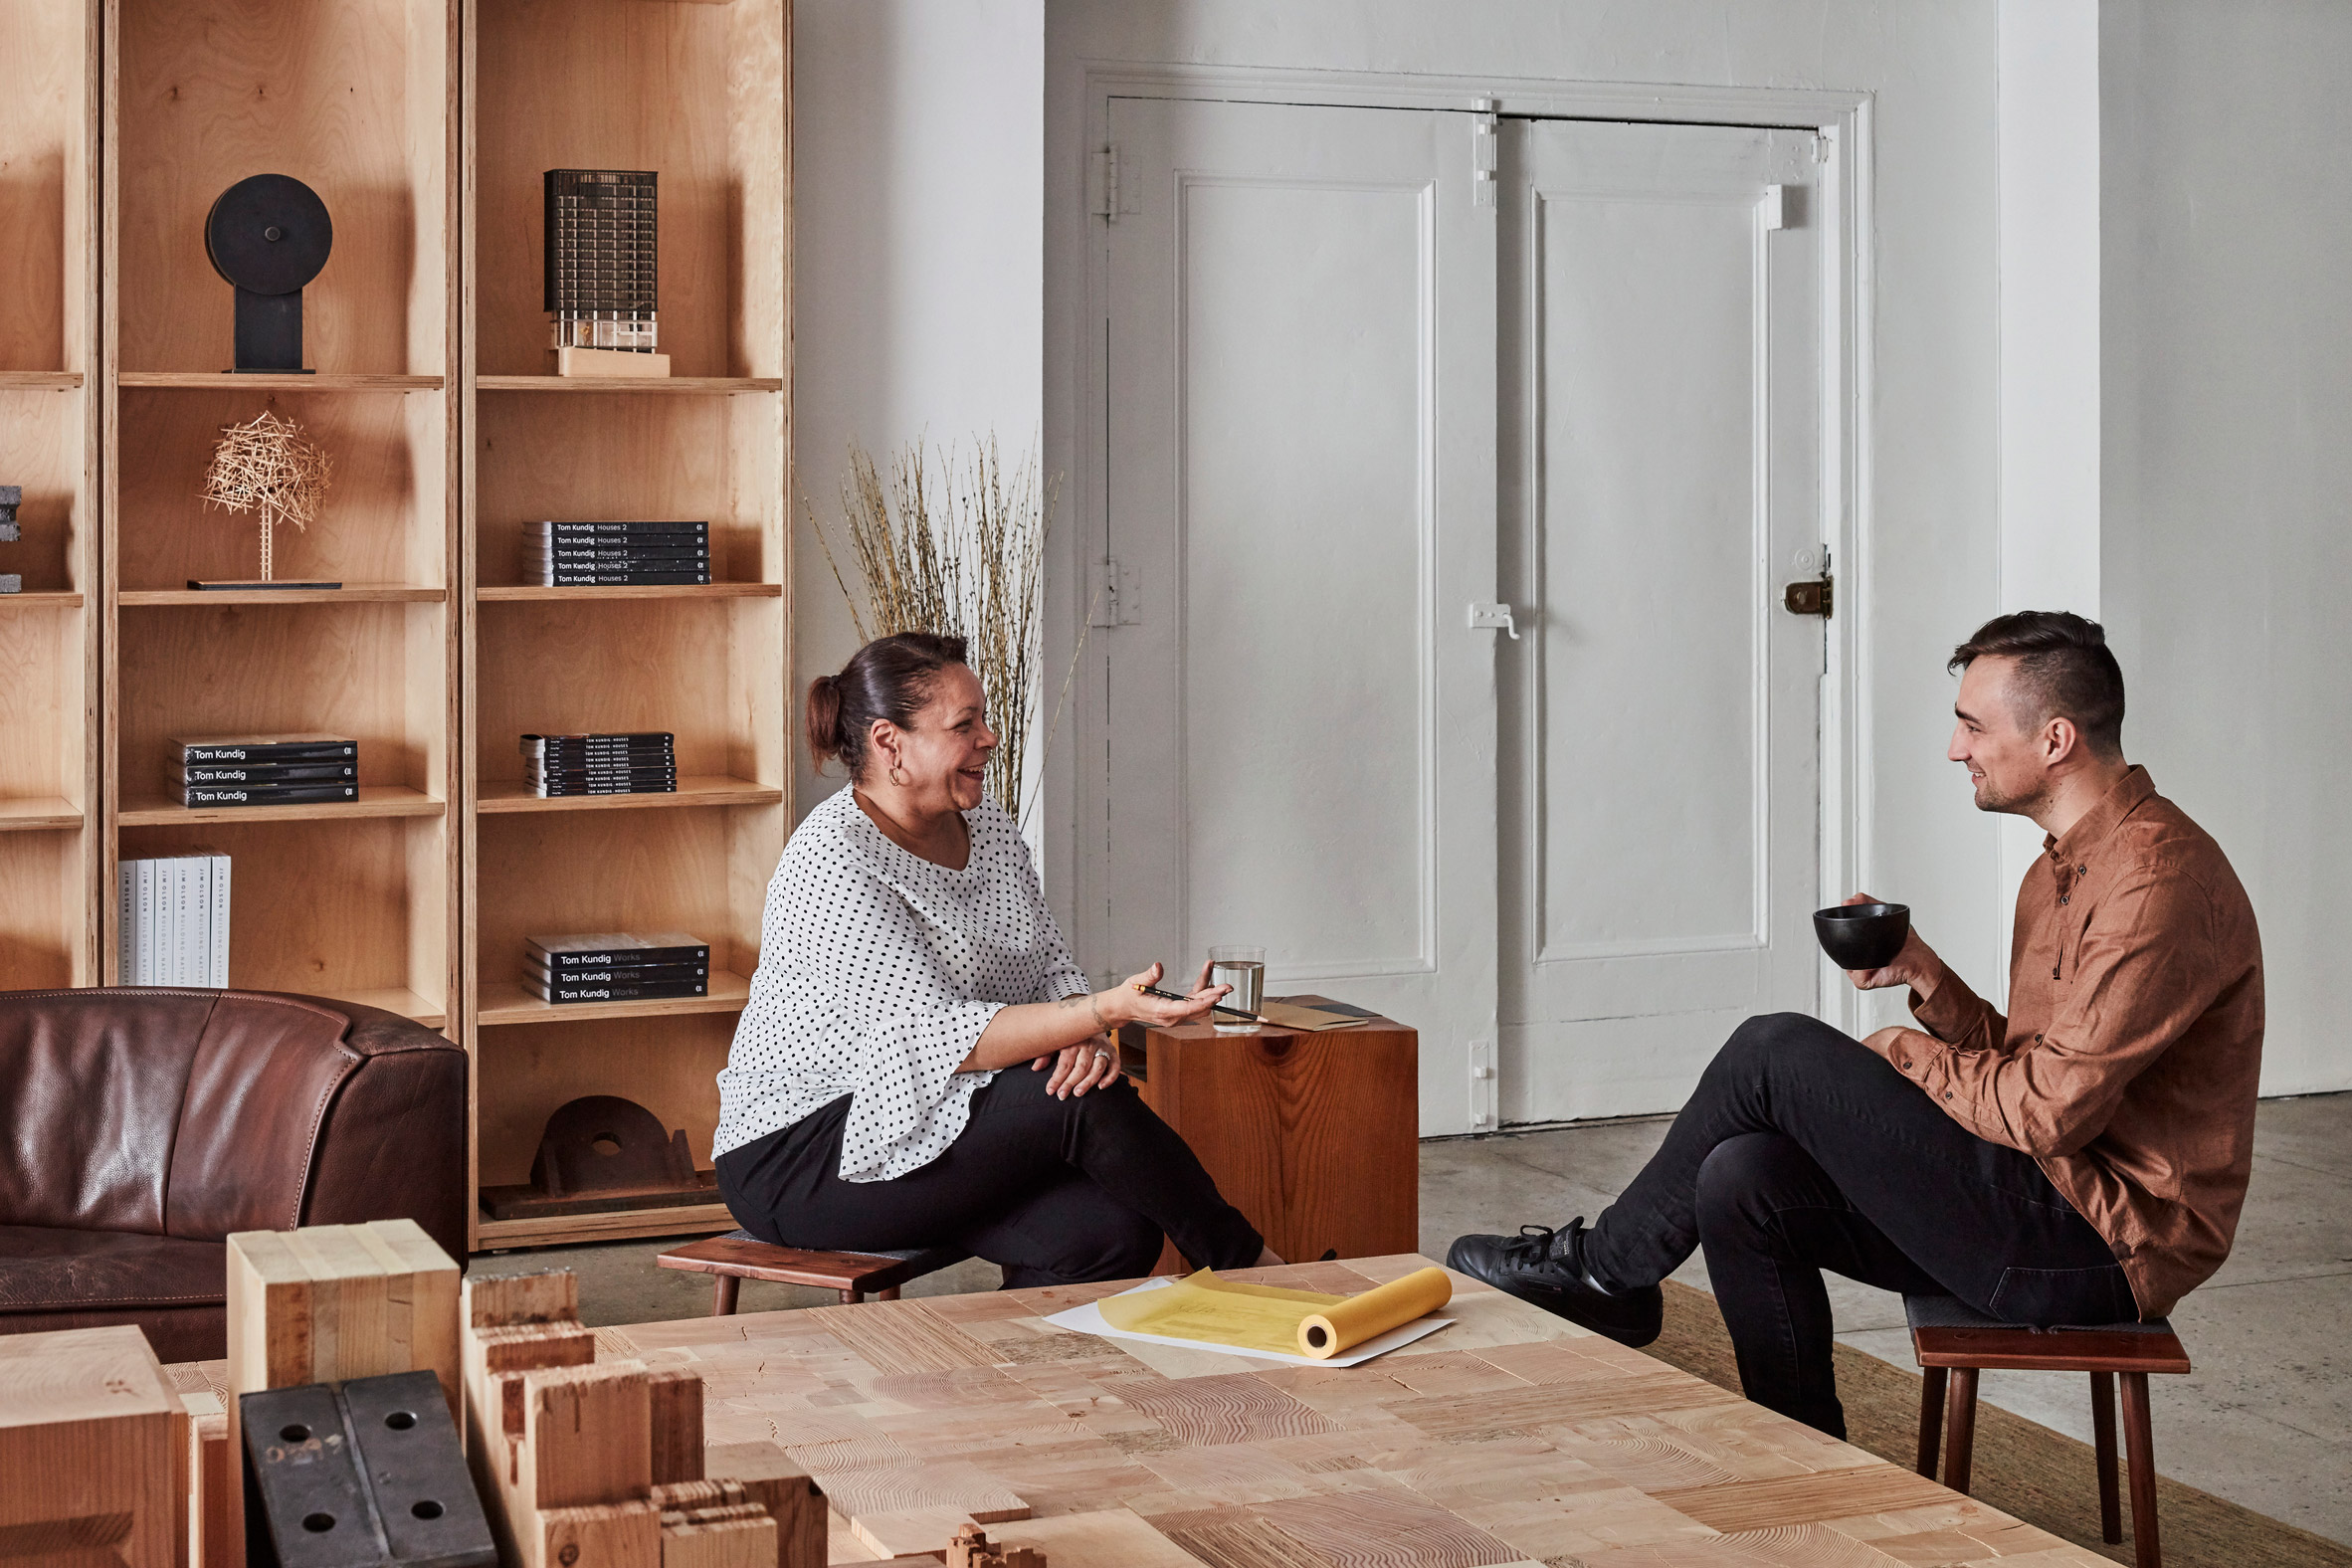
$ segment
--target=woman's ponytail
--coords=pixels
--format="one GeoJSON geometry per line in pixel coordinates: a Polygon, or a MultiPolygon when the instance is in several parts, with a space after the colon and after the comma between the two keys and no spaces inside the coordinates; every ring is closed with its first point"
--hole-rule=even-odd
{"type": "Polygon", "coordinates": [[[840,726],[842,699],[840,687],[835,677],[820,675],[809,684],[805,707],[805,728],[812,763],[819,765],[841,754],[843,748],[840,726]]]}

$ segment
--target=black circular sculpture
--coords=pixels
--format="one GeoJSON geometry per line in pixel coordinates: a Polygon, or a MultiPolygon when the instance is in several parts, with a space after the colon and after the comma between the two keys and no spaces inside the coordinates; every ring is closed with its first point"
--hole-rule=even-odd
{"type": "Polygon", "coordinates": [[[235,289],[235,369],[240,372],[303,373],[301,290],[322,271],[332,248],[332,224],[323,201],[307,185],[286,174],[260,174],[232,184],[213,204],[205,225],[206,252],[216,272],[235,289]]]}

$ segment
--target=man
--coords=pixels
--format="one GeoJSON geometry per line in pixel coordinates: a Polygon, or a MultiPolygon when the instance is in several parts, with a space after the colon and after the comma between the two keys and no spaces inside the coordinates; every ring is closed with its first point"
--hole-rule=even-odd
{"type": "Polygon", "coordinates": [[[1889,1027],[1861,1042],[1801,1014],[1749,1019],[1718,1053],[1648,1166],[1593,1226],[1523,1227],[1518,1238],[1463,1236],[1448,1265],[1630,1345],[1647,1344],[1661,1330],[1661,1280],[1701,1246],[1749,1398],[1840,1439],[1846,1432],[1832,1372],[1832,1323],[1821,1268],[1888,1289],[1951,1294],[2002,1320],[2044,1326],[2160,1317],[2228,1256],[2249,1176],[2264,1003],[2258,938],[2251,904],[2220,848],[2122,755],[2123,680],[2100,627],[2071,614],[2023,612],[1991,620],[1952,656],[1961,680],[1950,758],[1967,766],[1979,810],[2027,815],[2046,831],[2045,850],[2018,891],[2008,1019],[1970,991],[1913,931],[1893,964],[1851,977],[1863,990],[1906,984],[1919,1028],[1889,1027]]]}

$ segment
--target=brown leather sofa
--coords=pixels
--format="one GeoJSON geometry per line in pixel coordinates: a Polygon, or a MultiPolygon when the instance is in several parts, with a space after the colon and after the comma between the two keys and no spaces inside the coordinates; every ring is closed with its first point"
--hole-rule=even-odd
{"type": "Polygon", "coordinates": [[[116,988],[0,993],[0,1333],[135,1323],[165,1362],[225,1355],[225,1238],[232,1232],[412,1217],[457,1261],[467,1258],[466,1057],[449,1041],[400,1016],[354,1004],[286,994],[188,989],[116,988]]]}

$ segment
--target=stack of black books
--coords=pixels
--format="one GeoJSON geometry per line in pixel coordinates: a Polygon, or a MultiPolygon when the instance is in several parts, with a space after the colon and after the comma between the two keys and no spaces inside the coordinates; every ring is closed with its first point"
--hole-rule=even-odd
{"type": "Polygon", "coordinates": [[[675,793],[678,787],[673,735],[670,731],[602,734],[522,735],[518,744],[526,763],[526,781],[541,798],[638,793],[675,793]]]}
{"type": "Polygon", "coordinates": [[[168,784],[189,809],[346,801],[356,800],[356,743],[349,737],[319,733],[173,738],[168,784]]]}
{"type": "Polygon", "coordinates": [[[710,584],[708,521],[538,521],[526,523],[523,574],[526,583],[543,586],[607,586],[710,584]]]}
{"type": "MultiPolygon", "coordinates": [[[[18,512],[22,497],[21,486],[0,486],[0,542],[17,542],[21,536],[18,512]]],[[[0,594],[16,594],[22,589],[22,573],[0,573],[0,594]]]]}
{"type": "Polygon", "coordinates": [[[685,932],[627,933],[527,936],[523,989],[551,1004],[699,997],[709,993],[709,946],[685,932]]]}

